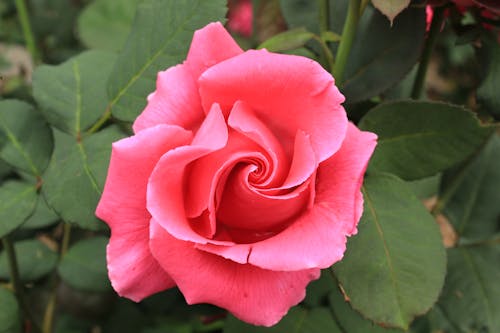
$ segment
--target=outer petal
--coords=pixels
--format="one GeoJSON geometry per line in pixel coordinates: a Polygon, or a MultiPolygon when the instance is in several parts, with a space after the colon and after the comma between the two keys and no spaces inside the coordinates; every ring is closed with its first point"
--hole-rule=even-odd
{"type": "Polygon", "coordinates": [[[290,271],[316,267],[321,268],[326,268],[342,258],[345,250],[346,237],[356,232],[356,226],[361,215],[362,207],[362,197],[360,190],[364,173],[369,159],[376,145],[376,137],[373,133],[360,131],[354,125],[349,124],[346,138],[340,150],[328,160],[320,164],[316,181],[316,195],[313,207],[303,214],[291,225],[283,231],[275,236],[253,244],[243,244],[232,246],[221,246],[209,244],[199,247],[211,252],[241,263],[246,262],[265,269],[290,271]]]}
{"type": "MultiPolygon", "coordinates": [[[[242,53],[242,50],[219,21],[209,24],[203,28],[195,32],[193,38],[187,57],[185,64],[189,67],[194,78],[198,78],[206,69],[222,61],[242,53]]],[[[211,105],[211,103],[206,110],[208,111],[211,105]]]]}
{"type": "Polygon", "coordinates": [[[222,62],[206,70],[199,78],[200,94],[205,111],[214,102],[219,103],[226,116],[235,102],[239,100],[247,104],[261,121],[266,124],[282,143],[286,153],[291,156],[293,152],[294,137],[299,129],[309,135],[313,149],[316,154],[318,163],[328,158],[339,149],[347,129],[347,117],[341,104],[345,99],[335,86],[333,78],[318,63],[303,57],[270,53],[265,50],[253,51],[251,50],[222,62]]]}
{"type": "Polygon", "coordinates": [[[113,144],[110,165],[104,191],[95,214],[111,227],[111,238],[107,249],[108,269],[110,279],[115,290],[121,295],[137,301],[156,292],[172,287],[174,283],[151,255],[149,248],[149,224],[151,216],[146,209],[146,188],[148,179],[158,159],[167,151],[178,146],[189,143],[192,137],[191,133],[179,127],[166,125],[159,125],[140,132],[135,136],[118,141],[113,144]]]}
{"type": "Polygon", "coordinates": [[[281,272],[265,270],[248,264],[242,265],[226,259],[195,249],[194,244],[176,239],[166,232],[159,224],[152,221],[151,232],[151,250],[164,269],[171,275],[189,304],[200,303],[211,303],[226,309],[242,320],[257,325],[271,326],[276,323],[288,312],[289,308],[300,302],[305,296],[305,288],[310,281],[319,278],[320,270],[316,268],[293,272],[281,272]]]}
{"type": "Polygon", "coordinates": [[[144,110],[135,121],[133,125],[133,129],[135,133],[158,124],[166,124],[177,125],[190,130],[197,128],[204,118],[205,114],[202,109],[196,81],[189,70],[185,65],[178,65],[158,73],[156,91],[152,93],[148,96],[148,104],[144,110]]]}

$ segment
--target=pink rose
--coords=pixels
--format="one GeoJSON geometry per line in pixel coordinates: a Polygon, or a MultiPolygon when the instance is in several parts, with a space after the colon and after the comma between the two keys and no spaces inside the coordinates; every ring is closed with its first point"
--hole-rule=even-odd
{"type": "Polygon", "coordinates": [[[230,31],[237,33],[245,37],[250,37],[252,34],[253,17],[252,0],[234,0],[229,2],[228,19],[227,26],[230,31]]]}
{"type": "Polygon", "coordinates": [[[354,234],[362,212],[363,202],[360,190],[366,166],[376,144],[376,135],[359,130],[348,121],[341,103],[345,100],[334,84],[333,78],[318,63],[303,57],[271,53],[265,50],[243,52],[220,23],[212,23],[195,33],[186,62],[158,73],[157,90],[148,96],[148,105],[133,125],[135,135],[114,143],[105,187],[96,214],[111,227],[111,238],[107,250],[109,276],[115,291],[135,301],[177,285],[189,303],[210,303],[227,309],[239,318],[253,324],[270,326],[279,321],[291,307],[304,299],[306,284],[319,277],[320,269],[329,267],[343,257],[347,237],[354,234]]]}

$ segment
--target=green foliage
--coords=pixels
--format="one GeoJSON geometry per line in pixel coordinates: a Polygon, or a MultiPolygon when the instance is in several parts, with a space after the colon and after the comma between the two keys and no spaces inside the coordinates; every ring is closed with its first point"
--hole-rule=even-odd
{"type": "Polygon", "coordinates": [[[68,284],[74,288],[87,291],[105,291],[111,288],[107,275],[105,250],[108,239],[104,237],[94,237],[88,239],[82,240],[73,245],[63,257],[58,269],[61,278],[68,284]]]}
{"type": "Polygon", "coordinates": [[[80,38],[87,47],[111,51],[119,51],[123,46],[130,31],[138,2],[138,0],[98,0],[91,3],[83,10],[78,19],[78,29],[80,38]]]}
{"type": "Polygon", "coordinates": [[[485,77],[480,86],[477,92],[479,101],[486,110],[498,119],[500,118],[500,95],[498,92],[498,88],[500,85],[500,46],[495,39],[497,36],[489,36],[485,38],[483,47],[479,50],[478,54],[485,77]]]}
{"type": "Polygon", "coordinates": [[[320,307],[314,308],[310,310],[299,307],[295,307],[276,325],[270,328],[257,327],[246,324],[239,321],[233,317],[230,317],[226,322],[224,333],[239,333],[237,332],[254,333],[266,332],[275,333],[320,333],[325,332],[338,333],[342,332],[332,317],[330,313],[329,309],[320,307]]]}
{"type": "Polygon", "coordinates": [[[376,151],[370,162],[370,168],[374,170],[394,173],[403,179],[410,180],[431,176],[452,166],[462,161],[481,147],[493,129],[481,126],[477,118],[470,112],[460,107],[441,103],[406,101],[401,101],[381,104],[367,113],[362,119],[359,125],[361,129],[375,132],[379,137],[376,151]]]}
{"type": "Polygon", "coordinates": [[[384,328],[377,325],[372,321],[363,317],[360,313],[354,310],[341,292],[340,288],[332,288],[332,289],[328,296],[330,302],[331,310],[337,320],[339,325],[342,329],[343,332],[359,332],[382,333],[401,333],[402,331],[398,329],[384,328]]]}
{"type": "MultiPolygon", "coordinates": [[[[396,17],[392,25],[377,9],[367,6],[361,18],[345,70],[344,80],[340,88],[346,99],[347,103],[356,103],[370,98],[384,92],[401,80],[411,70],[418,60],[418,56],[424,42],[425,22],[425,14],[423,8],[409,8],[396,17]]],[[[284,15],[289,25],[293,28],[306,27],[308,31],[319,32],[319,27],[316,1],[287,0],[281,2],[284,15]]],[[[340,35],[346,18],[348,0],[341,0],[337,1],[330,1],[330,20],[330,31],[340,35]]],[[[336,51],[336,44],[332,44],[332,51],[336,51]]]]}
{"type": "Polygon", "coordinates": [[[453,187],[455,192],[448,199],[444,212],[460,236],[468,240],[483,240],[500,231],[499,227],[500,205],[498,204],[500,184],[500,137],[494,134],[486,146],[482,149],[481,153],[477,156],[460,171],[451,171],[445,174],[443,182],[443,190],[453,187]]]}
{"type": "Polygon", "coordinates": [[[213,21],[224,21],[224,0],[194,0],[190,2],[181,2],[173,0],[146,0],[139,5],[132,29],[125,46],[118,58],[113,69],[108,85],[108,93],[112,114],[119,119],[129,121],[134,120],[144,108],[146,103],[146,96],[154,90],[157,73],[162,70],[182,62],[186,56],[193,31],[213,21]]]}
{"type": "Polygon", "coordinates": [[[261,44],[258,48],[264,48],[271,52],[280,52],[294,49],[299,48],[303,46],[314,37],[314,34],[310,32],[303,28],[297,28],[295,29],[289,30],[274,36],[261,44]]]}
{"type": "Polygon", "coordinates": [[[20,320],[20,314],[19,307],[14,295],[9,291],[2,287],[0,287],[0,333],[15,333],[19,332],[20,320]]]}
{"type": "MultiPolygon", "coordinates": [[[[440,102],[405,100],[415,84],[415,75],[424,45],[428,45],[430,32],[426,32],[424,6],[408,0],[364,1],[339,88],[346,98],[345,106],[350,120],[363,130],[375,132],[380,139],[363,184],[364,212],[356,235],[348,239],[343,260],[322,271],[321,278],[309,284],[306,297],[275,326],[268,328],[252,326],[211,305],[188,306],[177,288],[149,297],[137,304],[113,294],[106,266],[106,246],[110,236],[105,224],[94,213],[105,182],[112,143],[130,133],[130,124],[145,107],[148,94],[154,91],[157,73],[185,60],[194,31],[213,21],[225,21],[227,0],[41,0],[29,2],[29,17],[39,55],[33,64],[14,64],[21,57],[9,58],[5,46],[22,44],[28,33],[21,30],[15,1],[0,1],[0,235],[6,248],[0,247],[0,333],[20,333],[25,326],[36,332],[41,319],[57,333],[110,332],[151,333],[238,332],[357,333],[500,332],[500,226],[500,139],[498,132],[500,113],[500,48],[495,29],[496,19],[485,18],[482,10],[470,10],[462,21],[449,3],[450,15],[437,36],[439,45],[428,69],[428,97],[433,100],[467,101],[466,107],[440,102]],[[17,259],[17,274],[7,250],[12,241],[17,259]],[[437,201],[427,212],[420,200],[432,197],[437,201]],[[454,240],[445,251],[441,236],[454,240]],[[14,74],[4,72],[13,65],[14,74]]],[[[251,46],[310,57],[331,73],[335,65],[335,53],[348,35],[344,30],[350,0],[313,1],[309,0],[254,1],[254,37],[238,39],[244,49],[251,46]]],[[[491,5],[487,0],[474,2],[491,5]]]]}
{"type": "Polygon", "coordinates": [[[43,177],[44,181],[42,191],[48,203],[59,215],[65,222],[72,223],[86,229],[96,230],[105,226],[95,216],[95,210],[104,185],[112,142],[116,141],[124,136],[118,127],[113,126],[105,129],[80,141],[74,139],[66,133],[55,130],[55,150],[48,168],[43,177]]]}
{"type": "Polygon", "coordinates": [[[353,307],[375,322],[388,326],[407,328],[415,316],[426,312],[437,299],[444,280],[446,263],[444,250],[438,229],[430,214],[423,207],[404,182],[390,174],[376,174],[365,178],[363,193],[365,202],[364,213],[358,227],[358,235],[350,239],[343,260],[332,267],[353,307]]]}
{"type": "Polygon", "coordinates": [[[381,11],[390,21],[391,25],[395,17],[399,14],[406,8],[410,5],[410,0],[372,0],[374,7],[381,11]]]}
{"type": "Polygon", "coordinates": [[[26,221],[33,212],[35,208],[37,201],[36,189],[33,185],[23,181],[13,180],[8,180],[0,185],[0,237],[2,237],[14,230],[26,221]]]}
{"type": "Polygon", "coordinates": [[[425,14],[423,9],[411,8],[398,15],[391,26],[388,20],[379,12],[368,6],[361,19],[345,71],[345,78],[341,90],[350,104],[368,99],[385,91],[401,80],[413,67],[418,60],[418,56],[424,42],[425,20],[425,14]]]}
{"type": "MultiPolygon", "coordinates": [[[[39,279],[47,275],[56,267],[57,261],[57,254],[43,243],[38,240],[31,239],[15,242],[14,247],[18,261],[18,267],[21,280],[27,282],[39,279]]],[[[0,279],[8,279],[10,275],[7,256],[4,250],[0,255],[0,279]]]]}
{"type": "Polygon", "coordinates": [[[58,221],[59,219],[58,215],[48,206],[44,198],[42,197],[37,200],[37,205],[32,215],[22,224],[21,229],[27,230],[30,229],[36,229],[46,227],[52,225],[58,221]]]}
{"type": "Polygon", "coordinates": [[[96,122],[106,111],[108,102],[105,90],[105,85],[115,59],[115,55],[97,51],[87,51],[58,66],[43,65],[38,67],[34,74],[33,90],[34,96],[51,125],[76,137],[96,122]]]}
{"type": "Polygon", "coordinates": [[[0,129],[4,135],[5,144],[1,145],[0,158],[12,166],[36,176],[40,176],[43,171],[46,167],[49,161],[53,146],[51,130],[40,113],[35,111],[33,107],[25,102],[14,100],[5,100],[0,102],[0,129]]]}
{"type": "Polygon", "coordinates": [[[500,331],[500,319],[498,315],[500,308],[500,289],[498,282],[500,275],[500,247],[498,241],[495,243],[486,243],[482,245],[462,246],[448,250],[448,273],[445,286],[443,289],[439,305],[452,323],[462,331],[467,332],[481,331],[490,332],[500,331]]]}

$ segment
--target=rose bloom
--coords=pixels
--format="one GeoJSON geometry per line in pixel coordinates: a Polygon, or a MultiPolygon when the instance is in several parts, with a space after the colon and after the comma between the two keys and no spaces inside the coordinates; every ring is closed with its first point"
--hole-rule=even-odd
{"type": "Polygon", "coordinates": [[[133,125],[134,135],[114,143],[106,183],[96,213],[112,230],[107,252],[109,278],[117,293],[136,301],[177,285],[188,303],[211,303],[228,310],[237,317],[252,324],[270,326],[278,322],[292,306],[304,299],[306,285],[320,276],[320,270],[342,259],[346,246],[346,236],[354,235],[362,212],[363,201],[360,189],[367,164],[376,144],[376,135],[358,129],[348,121],[341,103],[345,100],[334,84],[333,77],[314,61],[303,57],[271,53],[265,50],[243,52],[220,23],[213,23],[195,32],[186,61],[158,74],[156,91],[148,96],[148,104],[133,125]]]}
{"type": "Polygon", "coordinates": [[[228,20],[227,25],[228,29],[232,32],[237,33],[245,37],[249,37],[252,35],[253,15],[252,0],[233,0],[228,2],[228,20]]]}

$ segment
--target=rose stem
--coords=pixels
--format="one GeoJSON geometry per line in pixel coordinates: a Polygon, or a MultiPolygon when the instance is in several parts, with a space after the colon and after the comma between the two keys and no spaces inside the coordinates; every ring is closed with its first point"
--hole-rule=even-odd
{"type": "MultiPolygon", "coordinates": [[[[56,295],[57,291],[57,287],[59,280],[56,274],[52,277],[52,289],[45,311],[43,321],[42,333],[51,333],[52,331],[54,312],[56,305],[57,298],[56,295]]],[[[63,236],[62,241],[59,258],[59,262],[61,260],[68,250],[71,232],[71,224],[63,222],[63,236]]]]}
{"type": "Polygon", "coordinates": [[[10,273],[14,291],[20,305],[23,311],[26,318],[30,321],[35,332],[41,332],[37,322],[35,320],[26,301],[26,297],[24,293],[24,289],[20,278],[17,260],[15,250],[13,244],[7,235],[2,238],[3,246],[7,256],[9,268],[10,273]]]}
{"type": "Polygon", "coordinates": [[[349,2],[346,20],[344,24],[341,39],[337,51],[335,59],[335,64],[333,68],[332,73],[336,81],[337,86],[341,85],[343,81],[343,77],[345,68],[347,61],[355,36],[359,19],[361,15],[360,8],[360,0],[349,0],[349,2]]]}
{"type": "Polygon", "coordinates": [[[320,0],[319,16],[320,24],[320,32],[323,33],[327,31],[329,31],[329,0],[320,0]]]}
{"type": "Polygon", "coordinates": [[[38,53],[36,47],[35,41],[31,27],[27,11],[26,5],[24,0],[15,0],[15,4],[24,38],[26,43],[26,46],[34,62],[38,61],[38,53]]]}
{"type": "Polygon", "coordinates": [[[428,65],[436,43],[437,37],[441,29],[445,16],[445,6],[435,7],[431,24],[427,38],[422,52],[420,61],[416,77],[414,83],[411,95],[411,99],[420,99],[423,91],[428,65]]]}

